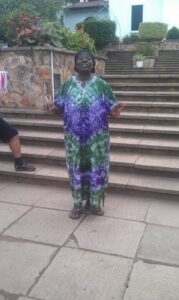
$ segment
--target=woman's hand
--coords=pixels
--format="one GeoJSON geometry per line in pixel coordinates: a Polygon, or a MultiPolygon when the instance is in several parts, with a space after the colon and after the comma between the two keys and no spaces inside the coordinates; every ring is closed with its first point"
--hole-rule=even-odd
{"type": "Polygon", "coordinates": [[[118,117],[123,109],[124,109],[125,106],[120,104],[114,108],[111,113],[111,116],[114,117],[118,117]]]}
{"type": "Polygon", "coordinates": [[[43,110],[47,111],[48,112],[52,112],[54,109],[54,105],[52,104],[47,104],[49,103],[43,105],[43,110]]]}
{"type": "Polygon", "coordinates": [[[47,112],[54,113],[56,110],[56,108],[52,102],[52,100],[51,100],[49,95],[47,95],[44,97],[45,103],[42,108],[42,110],[46,111],[47,112]]]}

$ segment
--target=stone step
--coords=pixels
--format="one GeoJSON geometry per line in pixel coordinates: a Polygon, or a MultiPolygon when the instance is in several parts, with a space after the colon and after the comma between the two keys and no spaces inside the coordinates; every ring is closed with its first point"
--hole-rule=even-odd
{"type": "MultiPolygon", "coordinates": [[[[170,60],[166,61],[162,60],[156,60],[153,67],[149,68],[151,69],[164,68],[172,68],[176,69],[179,64],[179,62],[176,60],[170,60]]],[[[116,67],[121,66],[121,67],[130,66],[130,64],[133,68],[133,59],[131,58],[127,60],[120,59],[122,60],[115,60],[107,61],[105,68],[112,68],[116,66],[116,67]]]]}
{"type": "Polygon", "coordinates": [[[112,58],[116,56],[116,57],[119,56],[130,56],[134,54],[135,52],[136,51],[131,51],[117,50],[116,51],[114,50],[110,51],[108,51],[107,56],[108,57],[112,57],[112,58]]]}
{"type": "Polygon", "coordinates": [[[145,122],[142,124],[133,124],[127,123],[111,124],[111,129],[112,131],[121,132],[138,132],[147,133],[152,134],[150,133],[165,135],[167,136],[172,135],[178,136],[179,134],[179,124],[175,125],[161,124],[163,125],[157,124],[151,124],[147,125],[145,122]]]}
{"type": "Polygon", "coordinates": [[[135,71],[148,71],[155,72],[159,71],[159,75],[163,70],[169,70],[169,74],[172,69],[174,74],[176,73],[174,72],[178,73],[178,64],[174,65],[176,66],[168,65],[163,65],[163,64],[159,66],[154,65],[154,66],[150,68],[148,67],[138,68],[132,65],[134,64],[132,62],[126,65],[125,64],[123,65],[119,64],[114,65],[110,65],[106,66],[105,70],[118,70],[119,68],[125,70],[125,67],[135,71]]]}
{"type": "MultiPolygon", "coordinates": [[[[34,162],[34,161],[39,163],[40,162],[48,164],[58,164],[63,163],[64,165],[65,157],[64,145],[50,146],[47,142],[45,146],[36,145],[32,143],[31,145],[26,145],[22,144],[21,147],[21,151],[24,157],[28,159],[28,161],[34,162]]],[[[12,157],[12,155],[8,145],[4,144],[1,144],[0,148],[0,152],[1,160],[6,160],[10,158],[8,157],[12,157]]]]}
{"type": "MultiPolygon", "coordinates": [[[[130,149],[120,149],[117,151],[111,150],[110,159],[111,171],[114,167],[120,170],[120,167],[133,170],[134,169],[138,169],[144,171],[149,171],[155,174],[155,175],[160,172],[171,173],[168,175],[173,174],[172,176],[179,176],[179,155],[174,154],[170,153],[171,154],[155,152],[143,153],[139,147],[139,152],[135,152],[130,149]]],[[[60,167],[65,165],[65,154],[64,147],[55,147],[49,146],[41,147],[36,145],[32,145],[28,146],[23,144],[22,151],[23,157],[29,162],[36,164],[55,165],[60,167]]],[[[0,164],[8,160],[12,157],[11,151],[7,145],[1,145],[0,152],[1,159],[0,164]]]]}
{"type": "Polygon", "coordinates": [[[174,69],[178,67],[179,66],[179,62],[176,60],[171,61],[170,59],[169,61],[163,60],[157,60],[155,64],[154,68],[163,68],[161,69],[166,68],[174,68],[174,69]]]}
{"type": "MultiPolygon", "coordinates": [[[[111,172],[109,178],[109,187],[115,189],[119,189],[132,191],[132,190],[141,192],[142,193],[149,192],[162,195],[179,195],[179,191],[178,178],[165,177],[140,174],[136,171],[131,173],[122,171],[121,172],[111,172]]],[[[48,184],[63,185],[69,181],[67,173],[66,168],[62,166],[58,166],[40,165],[41,164],[36,165],[36,171],[31,173],[32,172],[15,172],[12,162],[2,162],[0,165],[0,176],[1,180],[7,178],[11,179],[18,181],[26,181],[35,182],[41,184],[48,184]]]]}
{"type": "Polygon", "coordinates": [[[174,136],[169,136],[166,140],[165,136],[157,135],[147,136],[145,132],[145,134],[141,133],[131,133],[127,134],[125,133],[121,133],[117,136],[115,136],[110,138],[111,146],[112,150],[113,148],[117,150],[119,149],[123,149],[126,151],[131,151],[139,153],[150,153],[155,152],[163,154],[167,153],[172,154],[178,154],[179,148],[179,139],[174,136]]]}
{"type": "MultiPolygon", "coordinates": [[[[143,150],[141,151],[154,150],[159,150],[167,152],[171,151],[176,153],[179,149],[179,130],[178,126],[174,127],[160,126],[148,126],[137,124],[133,125],[129,124],[114,125],[114,134],[110,138],[111,145],[111,149],[132,149],[136,151],[143,150]]],[[[64,145],[64,137],[63,133],[59,132],[55,133],[47,131],[43,132],[35,130],[28,131],[24,131],[20,132],[20,136],[22,145],[36,145],[44,147],[58,147],[64,145]]]]}
{"type": "Polygon", "coordinates": [[[137,68],[131,69],[133,68],[126,68],[122,69],[116,68],[118,69],[108,69],[104,72],[106,72],[106,74],[111,74],[115,75],[122,74],[126,75],[129,74],[161,74],[161,75],[167,73],[171,73],[171,74],[175,73],[176,75],[179,74],[179,69],[177,68],[176,70],[170,69],[164,68],[166,69],[157,69],[137,68]]]}
{"type": "Polygon", "coordinates": [[[149,68],[145,67],[141,68],[133,67],[133,62],[126,64],[123,65],[119,64],[110,65],[106,65],[105,69],[106,73],[108,74],[107,72],[110,71],[110,72],[113,71],[123,70],[124,71],[130,69],[128,70],[138,71],[145,72],[143,71],[154,72],[159,72],[159,74],[165,71],[169,70],[169,74],[173,69],[173,73],[178,73],[178,64],[175,64],[175,66],[170,65],[172,64],[166,65],[162,64],[158,65],[154,65],[153,67],[149,68]]]}
{"type": "Polygon", "coordinates": [[[155,66],[151,68],[145,68],[147,67],[141,68],[133,67],[131,62],[131,64],[127,65],[120,66],[116,65],[112,66],[106,66],[105,71],[106,74],[129,74],[134,73],[139,74],[143,74],[147,73],[152,74],[166,74],[164,73],[179,74],[178,65],[173,66],[173,67],[169,65],[167,66],[155,66]]]}
{"type": "MultiPolygon", "coordinates": [[[[177,113],[176,114],[173,110],[169,113],[155,112],[126,111],[127,106],[127,103],[126,105],[126,109],[125,107],[120,116],[121,117],[115,118],[110,118],[109,121],[109,127],[113,132],[113,124],[119,123],[130,123],[132,122],[134,124],[138,123],[142,124],[145,122],[146,125],[154,124],[160,123],[160,124],[168,122],[168,125],[174,124],[175,126],[179,121],[179,112],[177,113]]],[[[18,129],[28,129],[37,128],[38,130],[47,131],[52,131],[56,132],[63,131],[63,121],[62,117],[56,120],[51,119],[53,120],[47,119],[49,120],[40,119],[38,120],[30,118],[31,119],[25,118],[14,118],[10,117],[12,118],[5,118],[8,122],[18,129]]]]}
{"type": "MultiPolygon", "coordinates": [[[[169,113],[165,113],[153,112],[152,113],[148,112],[135,112],[125,111],[125,108],[118,119],[117,117],[116,123],[117,122],[123,120],[127,120],[131,119],[135,121],[136,120],[141,121],[145,120],[146,122],[151,121],[172,121],[179,121],[179,113],[174,114],[173,112],[169,113]]],[[[115,121],[115,119],[112,120],[115,121]]]]}
{"type": "Polygon", "coordinates": [[[178,83],[179,81],[179,74],[140,74],[142,73],[135,74],[131,74],[127,73],[129,74],[107,74],[103,75],[103,79],[107,81],[109,83],[131,83],[129,82],[136,83],[178,83]]]}
{"type": "Polygon", "coordinates": [[[116,91],[137,91],[143,92],[141,91],[158,92],[162,91],[169,92],[178,92],[179,90],[179,83],[156,83],[152,82],[148,83],[135,83],[131,82],[129,83],[110,83],[111,88],[116,91]]]}
{"type": "Polygon", "coordinates": [[[124,106],[125,104],[125,111],[128,112],[139,112],[150,113],[157,112],[162,114],[163,113],[169,113],[178,114],[179,110],[179,109],[175,102],[173,103],[165,103],[157,102],[139,101],[141,102],[133,101],[125,101],[124,98],[121,98],[121,102],[124,106]]]}
{"type": "Polygon", "coordinates": [[[58,119],[53,120],[53,115],[51,118],[47,119],[39,118],[38,120],[36,117],[36,119],[29,116],[25,117],[27,118],[20,117],[22,118],[7,117],[4,119],[12,125],[17,128],[23,129],[38,128],[38,130],[40,130],[45,131],[43,130],[59,131],[59,129],[63,130],[63,121],[62,116],[57,118],[58,119]]]}
{"type": "MultiPolygon", "coordinates": [[[[179,120],[179,113],[175,113],[172,111],[171,113],[153,112],[141,112],[125,111],[125,107],[120,116],[121,117],[115,118],[110,118],[109,121],[109,128],[113,129],[113,123],[133,122],[134,123],[138,122],[139,123],[143,123],[145,120],[145,124],[147,123],[160,122],[161,124],[161,121],[172,123],[172,121],[175,125],[179,120]]],[[[62,117],[57,120],[50,120],[50,119],[47,121],[43,119],[35,120],[37,119],[12,118],[5,118],[9,123],[18,128],[22,129],[27,128],[31,129],[33,125],[33,129],[37,128],[41,130],[51,130],[59,132],[59,128],[63,129],[63,121],[62,117]]]]}
{"type": "Polygon", "coordinates": [[[177,53],[164,54],[160,53],[160,54],[157,58],[157,60],[162,60],[167,61],[172,60],[170,61],[176,60],[176,62],[179,58],[179,54],[177,53]]]}
{"type": "MultiPolygon", "coordinates": [[[[135,124],[127,123],[111,123],[110,126],[110,131],[112,136],[116,136],[116,134],[123,133],[140,133],[148,135],[156,135],[160,134],[166,137],[173,135],[177,138],[178,138],[179,132],[179,124],[174,125],[162,124],[145,124],[145,122],[142,123],[133,123],[135,124]]],[[[25,129],[19,130],[19,135],[20,133],[21,140],[32,143],[32,141],[37,143],[44,142],[50,142],[54,144],[57,143],[62,143],[64,138],[63,132],[57,131],[53,132],[49,130],[42,131],[37,128],[37,129],[34,130],[30,129],[25,129]]]]}
{"type": "Polygon", "coordinates": [[[164,99],[168,99],[169,103],[170,101],[171,103],[172,99],[179,99],[179,92],[175,91],[173,92],[169,91],[155,91],[157,92],[149,91],[124,91],[126,90],[116,91],[114,89],[114,95],[115,93],[116,97],[124,96],[129,98],[130,97],[146,98],[146,96],[149,100],[149,98],[164,99]]]}
{"type": "Polygon", "coordinates": [[[0,107],[0,113],[1,117],[7,118],[11,118],[10,117],[15,119],[16,118],[20,119],[21,118],[31,118],[35,120],[42,119],[44,119],[47,123],[49,119],[54,121],[59,119],[59,116],[63,115],[59,113],[59,115],[57,114],[48,113],[41,109],[26,109],[18,108],[20,109],[10,108],[6,108],[0,107]]]}
{"type": "MultiPolygon", "coordinates": [[[[129,56],[130,57],[113,57],[115,58],[110,57],[110,60],[108,57],[108,60],[107,60],[105,65],[107,66],[111,66],[115,65],[116,62],[116,65],[120,65],[118,64],[124,65],[124,62],[128,64],[133,61],[133,58],[129,56]]],[[[163,63],[163,65],[170,65],[171,62],[171,65],[176,66],[178,63],[178,57],[176,57],[172,59],[168,59],[164,57],[157,57],[155,63],[155,65],[161,63],[163,63]]]]}

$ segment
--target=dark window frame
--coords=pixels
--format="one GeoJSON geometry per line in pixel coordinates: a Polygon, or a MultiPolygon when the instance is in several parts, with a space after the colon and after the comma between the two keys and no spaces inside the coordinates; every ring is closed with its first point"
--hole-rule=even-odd
{"type": "Polygon", "coordinates": [[[143,6],[142,4],[140,5],[132,5],[131,8],[131,31],[138,31],[139,25],[142,21],[143,23],[143,6]]]}

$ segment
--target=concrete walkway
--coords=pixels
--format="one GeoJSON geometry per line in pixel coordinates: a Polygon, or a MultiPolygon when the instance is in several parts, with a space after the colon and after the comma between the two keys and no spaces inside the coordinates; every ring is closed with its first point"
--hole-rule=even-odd
{"type": "Polygon", "coordinates": [[[80,220],[70,220],[68,215],[72,205],[71,192],[66,188],[54,188],[50,186],[44,186],[0,181],[0,300],[112,300],[179,300],[179,203],[170,199],[162,200],[151,198],[141,198],[134,195],[117,194],[109,194],[105,203],[105,217],[99,217],[88,215],[83,215],[80,220]]]}

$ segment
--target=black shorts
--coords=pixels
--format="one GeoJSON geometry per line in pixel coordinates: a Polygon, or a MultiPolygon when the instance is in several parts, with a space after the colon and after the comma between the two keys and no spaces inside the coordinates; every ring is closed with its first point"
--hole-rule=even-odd
{"type": "Polygon", "coordinates": [[[17,129],[12,126],[8,123],[2,118],[0,116],[0,140],[4,142],[4,143],[8,143],[12,138],[18,134],[18,133],[17,129]]]}

